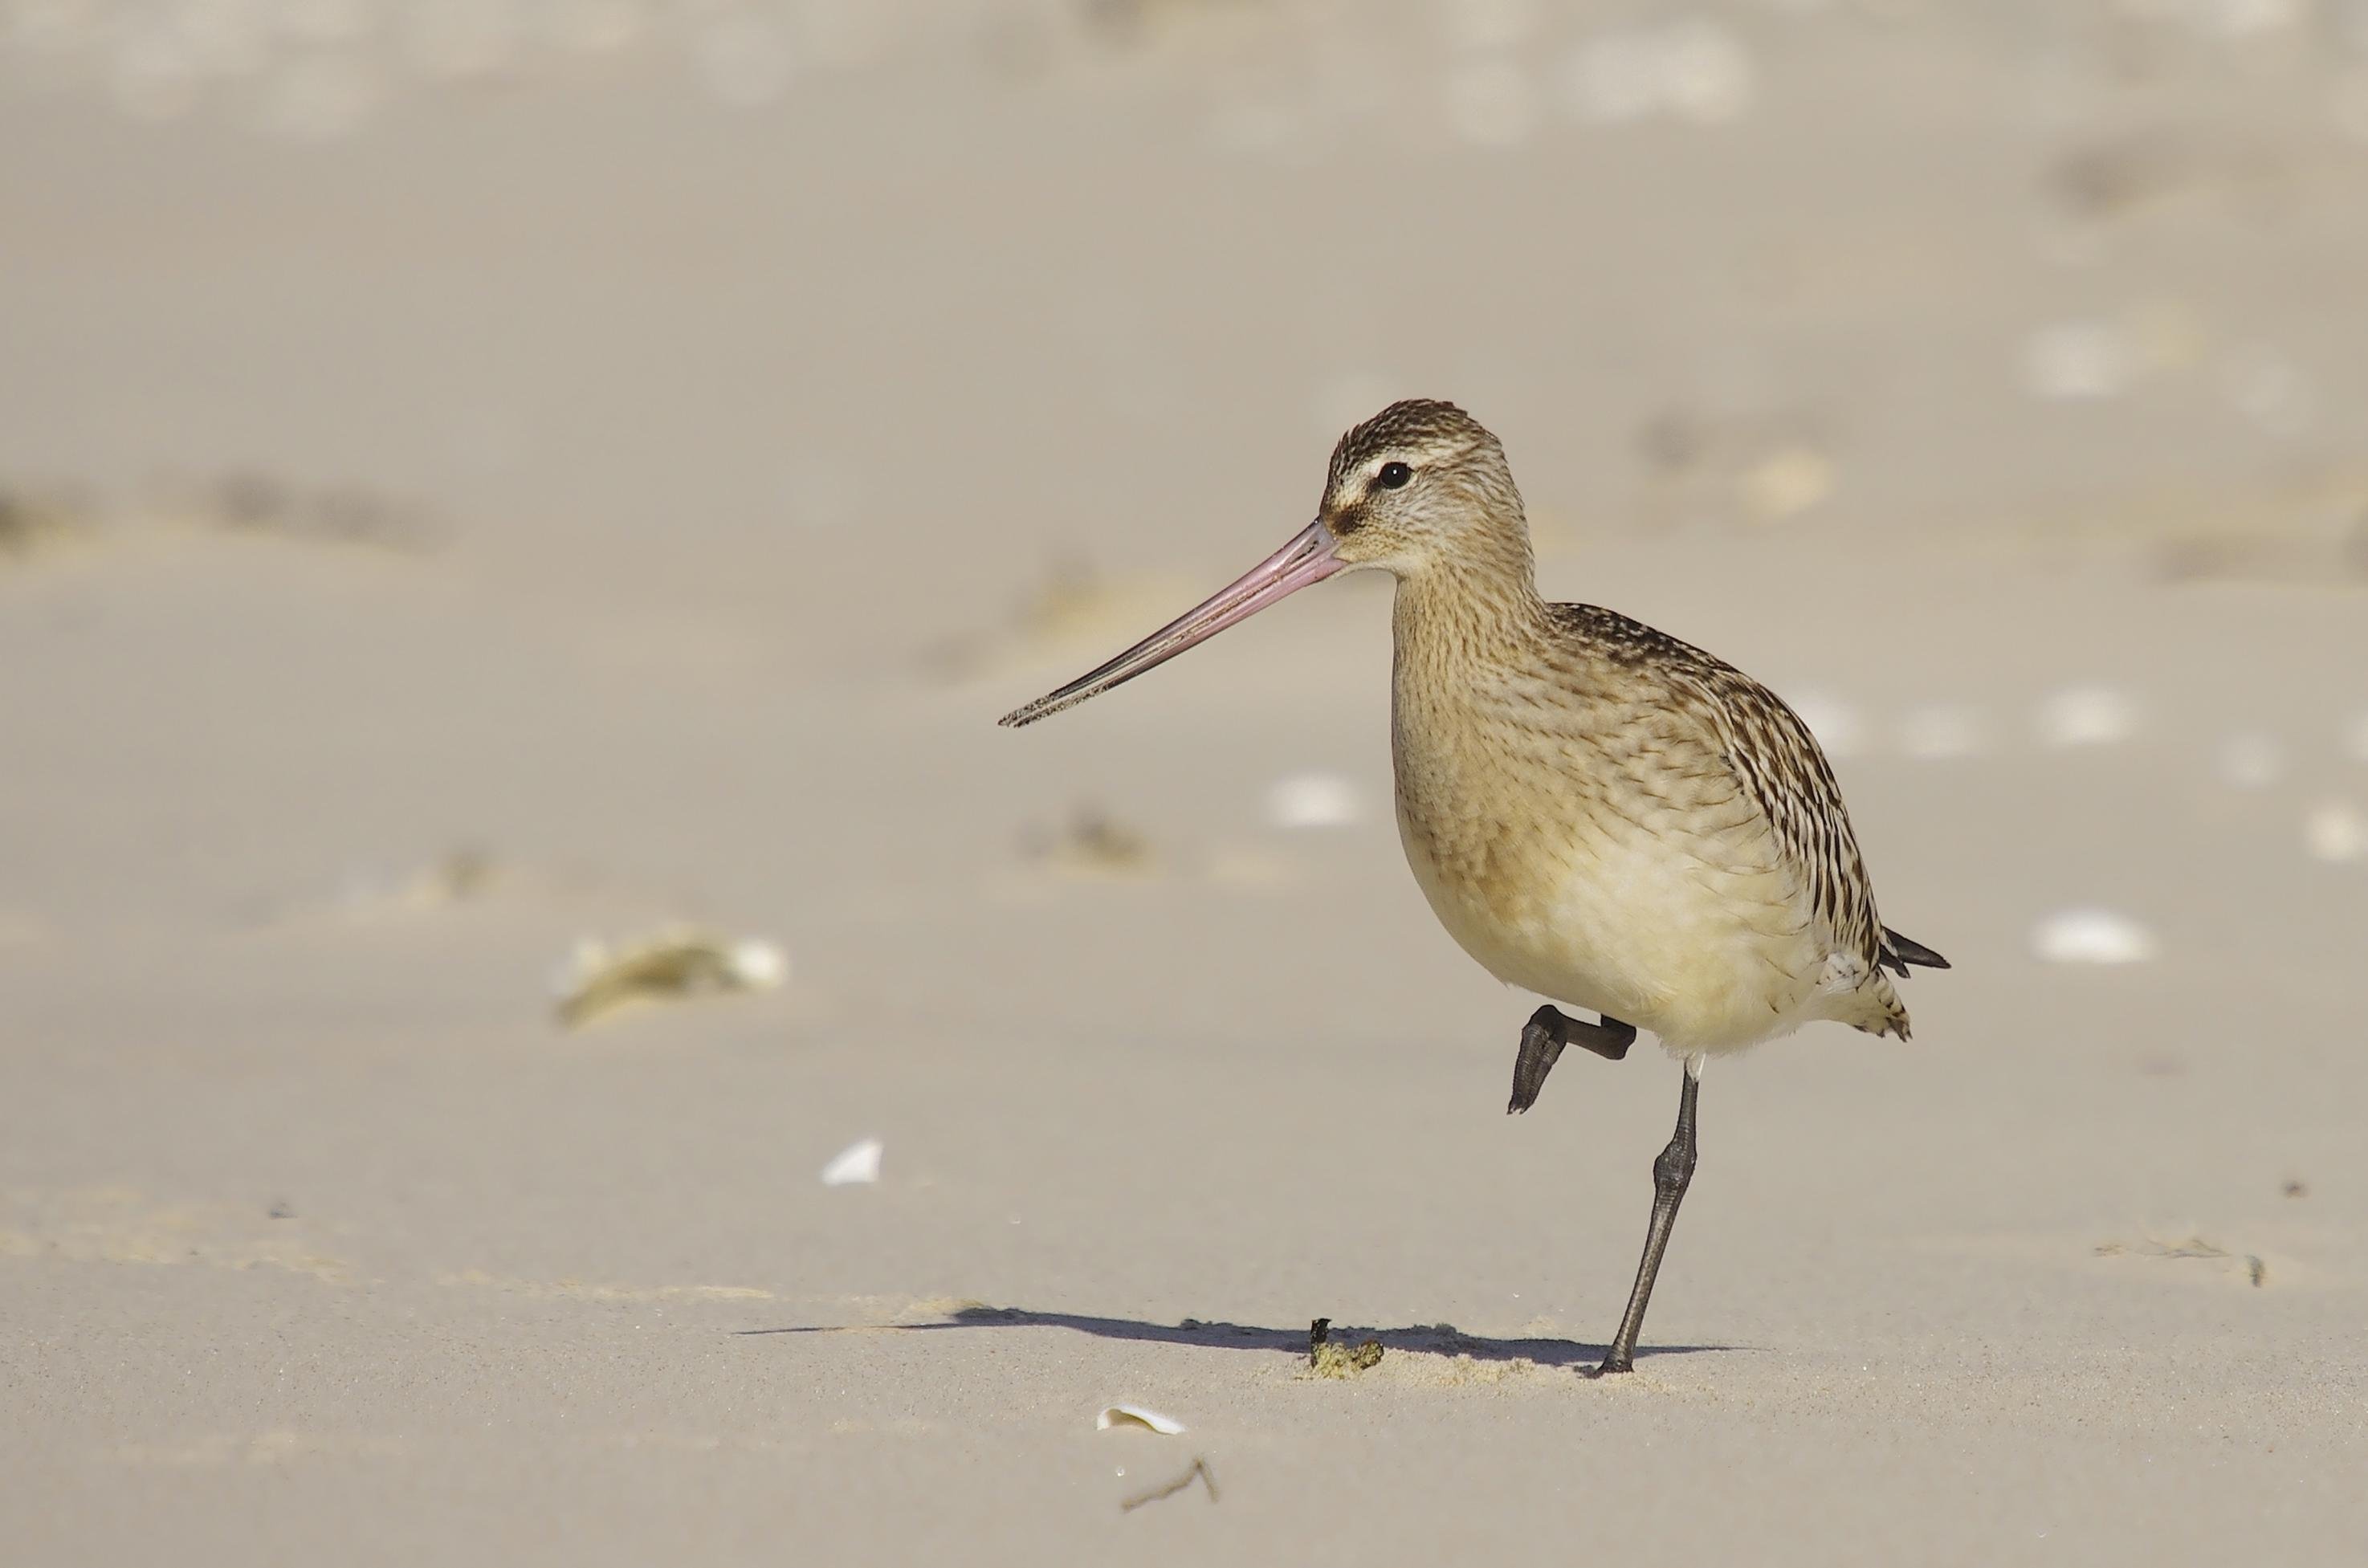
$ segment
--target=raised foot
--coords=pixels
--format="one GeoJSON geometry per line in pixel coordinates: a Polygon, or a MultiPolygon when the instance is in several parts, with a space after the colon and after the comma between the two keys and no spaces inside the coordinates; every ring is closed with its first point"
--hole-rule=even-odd
{"type": "Polygon", "coordinates": [[[1522,1114],[1534,1104],[1547,1076],[1566,1045],[1574,1043],[1610,1061],[1622,1061],[1637,1036],[1634,1027],[1606,1016],[1597,1025],[1572,1018],[1550,1005],[1540,1007],[1525,1024],[1519,1050],[1508,1114],[1522,1114]]]}
{"type": "Polygon", "coordinates": [[[1566,1044],[1563,1026],[1573,1022],[1549,1005],[1537,1010],[1524,1027],[1520,1044],[1508,1114],[1520,1114],[1533,1106],[1547,1076],[1566,1044]]]}

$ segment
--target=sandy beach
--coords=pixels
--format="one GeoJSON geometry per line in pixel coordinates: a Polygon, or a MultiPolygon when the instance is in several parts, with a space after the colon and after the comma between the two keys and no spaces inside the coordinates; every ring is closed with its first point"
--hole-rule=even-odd
{"type": "Polygon", "coordinates": [[[2368,1558],[2368,9],[2355,4],[1050,5],[0,5],[0,1557],[12,1563],[1074,1562],[2355,1563],[2368,1558]],[[1565,1061],[1528,1116],[1503,1110],[1527,994],[1497,984],[1439,930],[1404,865],[1389,803],[1387,582],[1329,583],[1118,694],[1016,735],[994,719],[1164,622],[1304,527],[1340,428],[1405,394],[1454,397],[1501,434],[1528,498],[1548,595],[1613,607],[1727,657],[1793,700],[1828,746],[1889,921],[1954,960],[1907,983],[1912,1044],[1819,1026],[1704,1076],[1701,1160],[1632,1377],[1591,1378],[1626,1294],[1679,1074],[1658,1049],[1565,1061]],[[567,1027],[554,1010],[574,951],[698,928],[786,966],[742,993],[652,999],[567,1027]],[[1382,1359],[1337,1379],[1308,1368],[1315,1318],[1382,1359]],[[1121,1403],[1185,1428],[1096,1427],[1121,1403]]]}

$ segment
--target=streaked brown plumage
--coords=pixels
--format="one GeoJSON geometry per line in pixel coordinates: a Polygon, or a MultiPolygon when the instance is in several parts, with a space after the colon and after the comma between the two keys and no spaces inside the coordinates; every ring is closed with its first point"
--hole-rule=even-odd
{"type": "Polygon", "coordinates": [[[1400,832],[1417,879],[1443,924],[1483,965],[1508,983],[1640,1025],[1684,1057],[1742,1049],[1819,1017],[1905,1037],[1909,1022],[1883,964],[1889,954],[1862,860],[1829,765],[1804,724],[1779,698],[1721,659],[1592,605],[1549,605],[1537,595],[1522,506],[1496,438],[1452,403],[1403,402],[1343,436],[1333,454],[1324,513],[1349,556],[1376,531],[1374,475],[1393,460],[1432,472],[1456,517],[1399,523],[1384,548],[1397,575],[1393,729],[1400,832]]]}
{"type": "Polygon", "coordinates": [[[1565,1043],[1618,1059],[1642,1026],[1687,1065],[1678,1132],[1656,1166],[1656,1199],[1643,1267],[1604,1369],[1624,1371],[1693,1157],[1696,1082],[1706,1056],[1741,1050],[1822,1018],[1906,1039],[1909,1021],[1885,967],[1947,966],[1938,955],[1884,928],[1832,769],[1807,727],[1778,697],[1729,665],[1665,634],[1596,606],[1549,604],[1538,595],[1523,506],[1497,439],[1452,403],[1402,401],[1345,434],[1334,449],[1316,522],[1258,569],[1142,644],[1003,721],[1020,725],[1122,682],[1304,585],[1348,567],[1378,567],[1396,578],[1392,722],[1398,826],[1416,879],[1450,935],[1497,978],[1604,1017],[1594,1026],[1542,1008],[1524,1033],[1511,1109],[1526,1109],[1565,1043]]]}

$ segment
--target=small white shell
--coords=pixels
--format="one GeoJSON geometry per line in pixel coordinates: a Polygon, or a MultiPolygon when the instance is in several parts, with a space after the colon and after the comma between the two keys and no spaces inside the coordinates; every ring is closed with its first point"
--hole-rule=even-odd
{"type": "Polygon", "coordinates": [[[884,1145],[878,1138],[866,1138],[848,1147],[832,1159],[820,1173],[823,1183],[830,1187],[877,1183],[884,1145]]]}
{"type": "Polygon", "coordinates": [[[1776,448],[1744,472],[1737,481],[1738,496],[1754,517],[1766,522],[1781,521],[1811,510],[1828,498],[1834,487],[1835,471],[1832,460],[1813,448],[1793,443],[1776,448]]]}
{"type": "Polygon", "coordinates": [[[737,984],[749,991],[768,991],[780,988],[785,983],[788,973],[788,958],[780,945],[761,938],[746,938],[734,942],[729,949],[726,961],[727,971],[737,984]]]}
{"type": "Polygon", "coordinates": [[[2331,801],[2316,806],[2305,820],[2305,845],[2314,858],[2331,863],[2350,862],[2368,856],[2368,818],[2348,801],[2331,801]]]}
{"type": "Polygon", "coordinates": [[[2086,908],[2063,911],[2042,922],[2032,935],[2033,952],[2043,960],[2055,963],[2123,964],[2147,961],[2156,956],[2156,940],[2150,932],[2133,919],[2103,909],[2086,908]]]}
{"type": "Polygon", "coordinates": [[[1187,1430],[1182,1424],[1167,1415],[1136,1404],[1123,1403],[1104,1408],[1098,1416],[1097,1430],[1107,1430],[1118,1426],[1141,1426],[1163,1435],[1178,1435],[1187,1430]]]}
{"type": "Polygon", "coordinates": [[[2138,708],[2134,699],[2122,691],[2100,684],[2065,687],[2046,697],[2039,711],[2038,726],[2044,740],[2055,746],[2068,746],[2113,744],[2129,739],[2138,729],[2138,708]]]}
{"type": "Polygon", "coordinates": [[[1312,772],[1287,777],[1276,782],[1267,793],[1267,815],[1275,825],[1295,829],[1342,826],[1355,822],[1362,812],[1356,788],[1338,775],[1312,772]]]}

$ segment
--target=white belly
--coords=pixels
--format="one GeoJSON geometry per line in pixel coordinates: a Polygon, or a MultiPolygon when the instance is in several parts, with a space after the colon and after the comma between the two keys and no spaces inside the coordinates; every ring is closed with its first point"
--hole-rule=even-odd
{"type": "Polygon", "coordinates": [[[1449,878],[1401,810],[1401,835],[1415,876],[1441,923],[1466,951],[1498,979],[1570,1006],[1609,1015],[1654,1032],[1674,1054],[1733,1051],[1792,1031],[1817,1013],[1827,956],[1793,908],[1793,893],[1772,870],[1696,857],[1679,837],[1580,829],[1508,846],[1523,869],[1516,886],[1476,887],[1472,877],[1449,878]]]}

